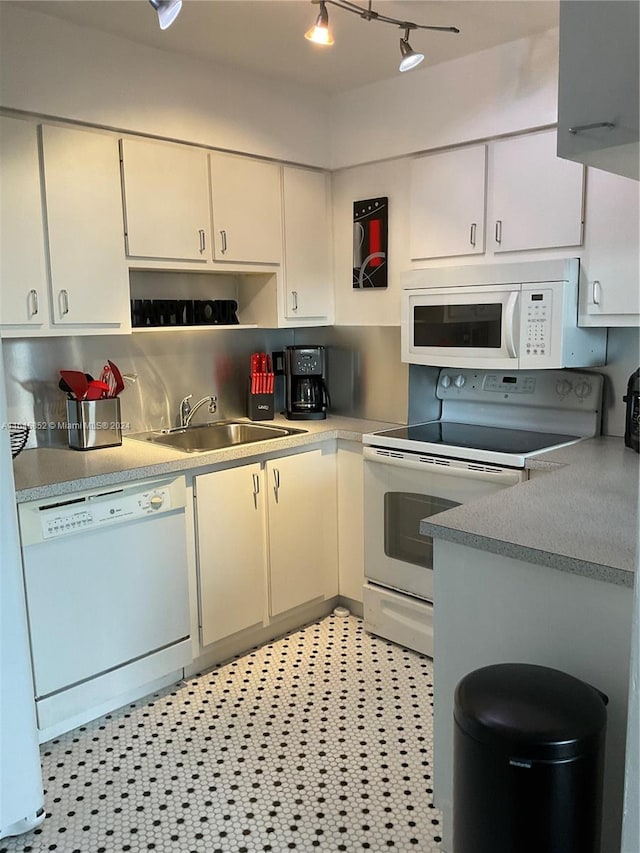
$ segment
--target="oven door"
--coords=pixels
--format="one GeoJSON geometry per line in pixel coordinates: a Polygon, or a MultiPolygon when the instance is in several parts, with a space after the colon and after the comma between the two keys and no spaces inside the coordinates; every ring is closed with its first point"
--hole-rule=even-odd
{"type": "Polygon", "coordinates": [[[441,367],[518,369],[520,285],[498,285],[414,290],[404,290],[402,296],[402,361],[441,367]]]}
{"type": "Polygon", "coordinates": [[[368,581],[433,602],[433,539],[422,535],[419,530],[421,520],[466,502],[516,484],[526,479],[526,472],[487,464],[471,463],[410,452],[382,449],[366,446],[364,450],[364,486],[365,576],[368,581]]]}

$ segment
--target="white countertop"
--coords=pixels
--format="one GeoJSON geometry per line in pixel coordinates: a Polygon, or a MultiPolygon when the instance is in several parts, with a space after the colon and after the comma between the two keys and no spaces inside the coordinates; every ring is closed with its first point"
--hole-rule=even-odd
{"type": "Polygon", "coordinates": [[[639,456],[625,445],[620,437],[597,437],[528,459],[528,468],[540,475],[520,485],[454,508],[421,522],[421,533],[531,563],[547,566],[617,584],[632,587],[637,566],[638,528],[639,456]]]}
{"type": "Polygon", "coordinates": [[[59,447],[39,448],[22,451],[14,460],[16,498],[19,503],[65,494],[106,485],[207,468],[217,464],[270,454],[323,441],[339,439],[360,441],[364,433],[394,427],[398,424],[329,415],[325,420],[310,421],[289,421],[281,417],[274,420],[256,422],[263,425],[275,424],[305,430],[305,433],[203,453],[185,453],[157,444],[123,437],[122,446],[82,451],[59,447]]]}

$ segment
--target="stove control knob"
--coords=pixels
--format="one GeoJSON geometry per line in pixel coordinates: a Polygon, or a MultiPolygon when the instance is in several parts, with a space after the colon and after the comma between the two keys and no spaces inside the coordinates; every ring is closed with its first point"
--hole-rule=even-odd
{"type": "Polygon", "coordinates": [[[445,374],[441,377],[440,383],[443,388],[449,388],[451,384],[451,378],[449,375],[445,374]]]}
{"type": "Polygon", "coordinates": [[[464,376],[465,375],[459,375],[454,379],[454,383],[457,388],[462,388],[464,385],[466,380],[464,376]]]}
{"type": "Polygon", "coordinates": [[[591,384],[587,380],[583,380],[578,382],[574,388],[574,393],[578,399],[583,399],[587,397],[591,394],[592,388],[591,384]]]}
{"type": "Polygon", "coordinates": [[[556,393],[562,398],[566,397],[572,390],[572,383],[568,380],[564,379],[557,382],[556,387],[556,393]]]}

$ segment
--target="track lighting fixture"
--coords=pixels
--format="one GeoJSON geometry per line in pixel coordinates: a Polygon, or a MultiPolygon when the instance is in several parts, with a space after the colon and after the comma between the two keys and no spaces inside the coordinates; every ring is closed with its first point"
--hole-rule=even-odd
{"type": "Polygon", "coordinates": [[[404,72],[413,69],[424,60],[424,54],[414,51],[408,41],[409,32],[411,28],[410,27],[405,29],[405,33],[404,37],[400,39],[400,49],[402,57],[399,67],[399,71],[404,72]]]}
{"type": "Polygon", "coordinates": [[[404,30],[404,37],[400,39],[400,49],[402,58],[398,69],[403,72],[414,68],[424,60],[424,55],[413,50],[408,41],[409,31],[419,29],[433,30],[444,32],[458,33],[461,31],[456,27],[447,27],[418,24],[413,22],[403,21],[375,12],[372,7],[374,0],[368,0],[368,6],[364,8],[348,0],[310,0],[314,4],[319,3],[320,9],[315,25],[305,34],[305,38],[316,43],[326,45],[332,45],[334,41],[329,30],[327,4],[337,7],[356,14],[366,21],[378,21],[396,26],[404,30]]]}
{"type": "Polygon", "coordinates": [[[180,12],[182,4],[182,0],[148,0],[157,13],[160,27],[163,30],[167,29],[174,21],[180,12]]]}
{"type": "Polygon", "coordinates": [[[327,45],[332,45],[334,42],[328,28],[328,14],[324,0],[320,0],[320,10],[315,25],[308,30],[305,34],[305,38],[318,44],[327,45]]]}

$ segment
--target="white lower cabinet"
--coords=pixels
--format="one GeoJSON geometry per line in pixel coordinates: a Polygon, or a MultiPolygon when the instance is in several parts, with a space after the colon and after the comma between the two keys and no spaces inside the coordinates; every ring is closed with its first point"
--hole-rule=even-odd
{"type": "Polygon", "coordinates": [[[336,595],[338,591],[335,453],[314,449],[301,453],[195,476],[197,542],[201,643],[203,647],[251,627],[264,625],[269,619],[311,601],[336,595]]]}
{"type": "Polygon", "coordinates": [[[198,476],[195,480],[200,606],[201,644],[205,646],[263,621],[265,616],[266,578],[266,519],[262,486],[262,467],[260,462],[198,476]]]}
{"type": "Polygon", "coordinates": [[[303,453],[268,461],[266,467],[269,525],[270,577],[270,612],[273,617],[306,602],[324,595],[337,593],[337,550],[335,454],[327,455],[317,449],[303,453]]]}

